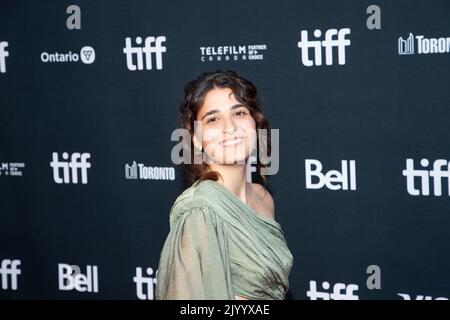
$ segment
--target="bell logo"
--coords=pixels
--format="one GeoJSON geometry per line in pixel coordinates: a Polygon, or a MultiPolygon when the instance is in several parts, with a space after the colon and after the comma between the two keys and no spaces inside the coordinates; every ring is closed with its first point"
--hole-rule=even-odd
{"type": "Polygon", "coordinates": [[[87,265],[86,270],[86,275],[80,273],[76,273],[77,270],[72,266],[68,264],[64,264],[60,263],[58,266],[58,278],[59,290],[66,291],[75,289],[76,291],[83,292],[98,292],[98,266],[93,266],[87,265]]]}
{"type": "MultiPolygon", "coordinates": [[[[351,31],[349,28],[344,28],[339,30],[335,29],[330,29],[325,32],[325,40],[322,41],[318,40],[308,40],[308,31],[304,30],[301,31],[301,40],[297,43],[301,51],[301,58],[303,65],[308,66],[314,66],[312,65],[321,66],[322,64],[322,47],[325,48],[325,61],[326,65],[333,65],[333,48],[337,46],[338,62],[339,65],[344,65],[346,61],[345,58],[345,47],[350,46],[351,40],[346,39],[346,35],[349,35],[351,31]],[[310,51],[310,47],[314,49],[314,60],[311,60],[309,55],[310,51]],[[332,38],[337,34],[337,40],[332,38]]],[[[316,39],[320,38],[322,34],[321,30],[316,29],[313,34],[316,39]]]]}
{"type": "Polygon", "coordinates": [[[309,189],[321,189],[325,185],[328,189],[333,190],[348,190],[350,185],[350,190],[356,190],[356,171],[355,160],[350,160],[348,165],[346,160],[341,160],[341,172],[335,170],[331,170],[325,174],[322,173],[322,165],[319,160],[311,159],[305,159],[305,166],[306,188],[309,189]],[[318,179],[318,183],[313,183],[313,179],[314,177],[318,179]]]}

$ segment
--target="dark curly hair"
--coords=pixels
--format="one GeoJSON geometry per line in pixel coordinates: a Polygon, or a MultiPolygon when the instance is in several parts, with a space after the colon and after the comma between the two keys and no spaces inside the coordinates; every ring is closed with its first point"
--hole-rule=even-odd
{"type": "MultiPolygon", "coordinates": [[[[184,101],[182,102],[180,110],[181,114],[179,120],[181,127],[189,131],[192,138],[194,134],[194,122],[197,118],[198,113],[204,102],[205,97],[210,90],[218,88],[220,89],[227,88],[231,89],[236,99],[247,107],[256,124],[256,129],[265,129],[270,130],[269,123],[264,114],[257,96],[257,89],[252,82],[242,77],[238,76],[236,72],[231,70],[223,71],[219,69],[214,72],[206,72],[201,74],[194,80],[187,83],[184,88],[184,101]]],[[[207,164],[203,163],[199,164],[194,164],[194,146],[191,138],[190,145],[185,150],[191,150],[191,158],[190,164],[184,164],[185,174],[185,179],[190,186],[195,182],[208,179],[216,181],[222,178],[219,172],[215,171],[209,171],[207,164]]],[[[261,167],[266,166],[260,162],[259,154],[257,157],[257,173],[263,185],[267,185],[267,176],[261,175],[261,167]]],[[[263,146],[267,151],[268,157],[271,152],[270,134],[267,135],[267,145],[263,146]]],[[[257,146],[260,145],[258,134],[257,136],[257,146]]]]}

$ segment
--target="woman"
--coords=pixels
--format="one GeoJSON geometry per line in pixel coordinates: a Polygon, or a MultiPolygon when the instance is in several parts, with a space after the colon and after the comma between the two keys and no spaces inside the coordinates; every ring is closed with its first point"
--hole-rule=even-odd
{"type": "MultiPolygon", "coordinates": [[[[256,87],[249,81],[239,76],[233,71],[202,73],[197,79],[188,83],[185,88],[185,98],[181,108],[181,125],[191,133],[190,150],[195,150],[196,154],[191,153],[192,158],[202,154],[200,163],[186,164],[188,182],[193,184],[177,198],[170,211],[170,230],[162,250],[157,274],[156,299],[220,299],[224,300],[243,299],[284,299],[289,287],[288,278],[293,262],[293,257],[287,246],[281,226],[274,218],[274,205],[272,197],[265,187],[259,184],[247,182],[246,163],[258,145],[257,129],[270,129],[258,100],[256,87]]],[[[261,174],[262,165],[258,160],[256,169],[265,185],[266,177],[261,174]]],[[[270,139],[265,148],[270,151],[270,139]]]]}

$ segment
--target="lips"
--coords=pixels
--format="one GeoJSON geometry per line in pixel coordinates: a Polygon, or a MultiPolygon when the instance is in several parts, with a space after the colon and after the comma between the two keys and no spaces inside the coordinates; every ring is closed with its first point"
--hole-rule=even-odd
{"type": "Polygon", "coordinates": [[[227,146],[225,145],[230,145],[237,144],[243,142],[244,138],[242,137],[232,137],[234,138],[229,138],[222,141],[221,144],[227,146]]]}

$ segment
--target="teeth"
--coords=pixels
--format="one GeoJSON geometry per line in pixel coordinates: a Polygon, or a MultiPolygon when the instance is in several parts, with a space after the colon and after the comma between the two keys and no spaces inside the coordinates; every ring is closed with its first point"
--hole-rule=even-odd
{"type": "Polygon", "coordinates": [[[236,139],[230,140],[223,143],[223,145],[227,146],[241,143],[243,140],[242,138],[238,138],[236,139]]]}

